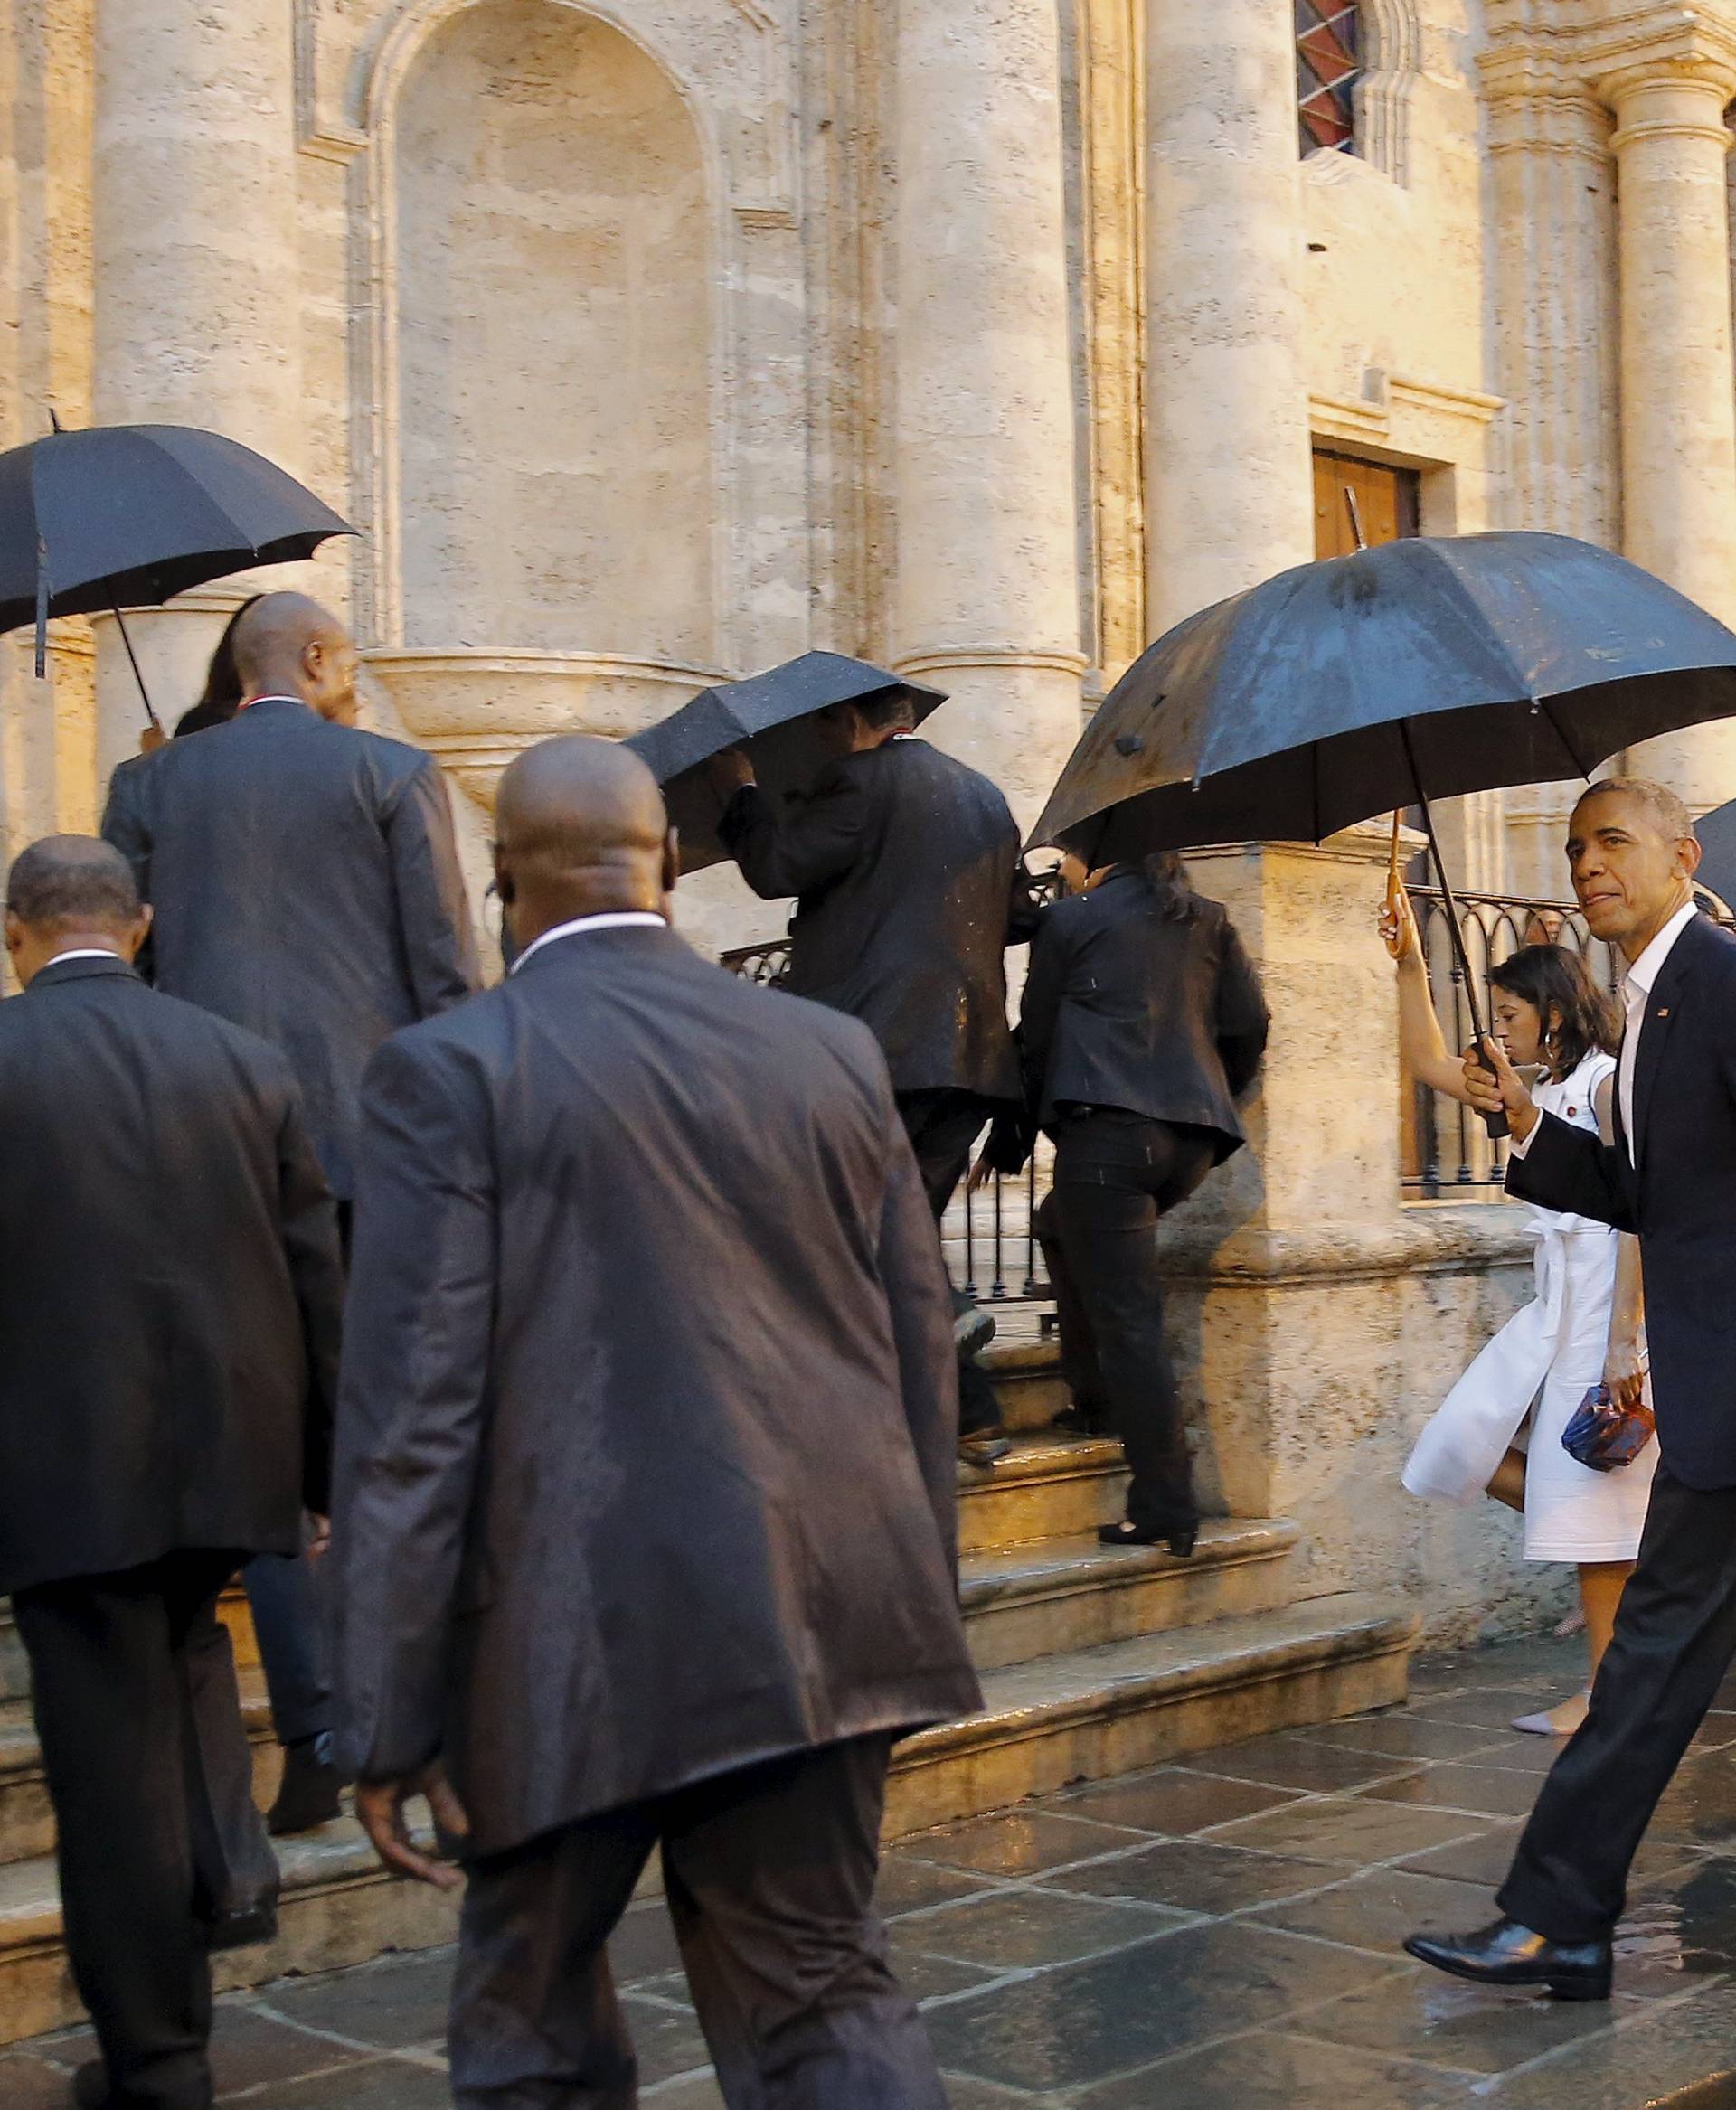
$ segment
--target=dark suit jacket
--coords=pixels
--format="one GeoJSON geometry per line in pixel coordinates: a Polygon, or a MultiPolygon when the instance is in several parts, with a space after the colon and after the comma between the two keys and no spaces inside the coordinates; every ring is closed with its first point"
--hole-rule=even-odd
{"type": "Polygon", "coordinates": [[[1033,946],[1020,1020],[1027,1097],[1042,1126],[1052,1126],[1061,1102],[1121,1107],[1152,1118],[1215,1130],[1221,1163],[1246,1140],[1237,1105],[1257,1078],[1270,1023],[1257,975],[1222,905],[1199,896],[1189,918],[1166,921],[1142,871],[1133,869],[1115,872],[1090,893],[1058,901],[1043,918],[1033,946]]]}
{"type": "Polygon", "coordinates": [[[1664,1464],[1682,1484],[1703,1490],[1736,1485],[1736,939],[1703,916],[1684,927],[1656,981],[1638,1041],[1633,1094],[1637,1165],[1631,1161],[1618,1100],[1618,1136],[1613,1144],[1544,1114],[1524,1157],[1511,1159],[1505,1185],[1515,1197],[1604,1221],[1640,1236],[1658,1445],[1664,1464]]]}
{"type": "Polygon", "coordinates": [[[444,1749],[483,1851],[772,1756],[873,1731],[906,1731],[978,1705],[954,1593],[957,1400],[949,1300],[935,1230],[877,1049],[861,1026],[704,964],[672,932],[631,928],[571,936],[534,955],[499,989],[390,1041],[370,1067],[337,1453],[336,1537],[344,1758],[364,1776],[399,1775],[444,1749]]]}
{"type": "Polygon", "coordinates": [[[823,774],[810,796],[778,814],[756,787],[742,790],[726,812],[720,832],[750,884],[763,899],[797,896],[787,988],[864,1021],[882,1043],[897,1092],[952,1088],[1005,1101],[1018,1097],[1017,1068],[1006,1015],[1005,946],[1028,936],[1017,827],[999,789],[988,778],[920,739],[906,738],[845,758],[823,774]]]}
{"type": "Polygon", "coordinates": [[[297,1550],[302,1504],[324,1509],[343,1289],[334,1205],[303,1129],[296,1085],[281,1055],[249,1032],[149,989],[120,961],[78,959],[45,968],[24,994],[0,1004],[0,1591],[132,1568],[177,1550],[297,1550]]]}
{"type": "Polygon", "coordinates": [[[150,967],[156,986],[257,1031],[284,1050],[303,1087],[308,1123],[328,1179],[339,1196],[350,1197],[360,1083],[369,1056],[392,1031],[456,1003],[477,985],[477,959],[444,784],[434,758],[415,748],[326,722],[298,702],[273,700],[116,770],[102,834],[131,860],[142,891],[156,909],[150,967]]]}

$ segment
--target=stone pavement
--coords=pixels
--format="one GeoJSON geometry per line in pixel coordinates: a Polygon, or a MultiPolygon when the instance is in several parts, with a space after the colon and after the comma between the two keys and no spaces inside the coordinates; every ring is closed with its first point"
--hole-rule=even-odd
{"type": "MultiPolygon", "coordinates": [[[[1563,1696],[1577,1674],[1578,1644],[1527,1643],[1420,1663],[1406,1710],[1256,1740],[907,1842],[888,1854],[881,1895],[900,1968],[923,2007],[958,2110],[1428,2110],[1491,2103],[1498,2110],[1638,2110],[1714,2075],[1736,2076],[1736,1684],[1680,1776],[1643,1847],[1609,2007],[1483,1993],[1410,1965],[1396,1944],[1414,1925],[1479,1925],[1552,1747],[1506,1729],[1511,1716],[1563,1696]]],[[[448,2101],[440,2049],[450,1952],[436,1952],[230,1997],[222,2002],[215,2057],[222,2100],[270,2110],[432,2110],[448,2101]]],[[[719,2110],[662,1906],[636,1907],[618,1936],[616,1963],[642,2060],[645,2101],[664,2110],[719,2110]]],[[[70,2070],[90,2049],[78,2033],[26,2045],[0,2061],[4,2110],[63,2110],[70,2070]]],[[[1735,2078],[1692,2096],[1696,2105],[1736,2101],[1735,2078]]]]}

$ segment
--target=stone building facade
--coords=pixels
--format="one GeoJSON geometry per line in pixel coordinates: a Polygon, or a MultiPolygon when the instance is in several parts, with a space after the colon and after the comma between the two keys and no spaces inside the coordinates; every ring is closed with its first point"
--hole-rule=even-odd
{"type": "MultiPolygon", "coordinates": [[[[69,422],[164,419],[220,428],[293,468],[357,525],[306,578],[349,616],[367,652],[373,721],[441,754],[477,875],[493,777],[518,747],[561,728],[630,730],[706,683],[822,645],[882,659],[951,692],[934,734],[991,770],[1029,819],[1094,703],[1151,636],[1201,605],[1314,553],[1323,533],[1311,454],[1342,455],[1388,482],[1426,532],[1546,526],[1609,542],[1736,618],[1736,426],[1726,107],[1736,93],[1736,0],[1631,7],[1612,0],[0,0],[0,445],[69,422]]],[[[1200,862],[1261,952],[1279,1021],[1255,1154],[1177,1234],[1206,1468],[1234,1511],[1303,1518],[1324,1586],[1379,1577],[1414,1584],[1445,1632],[1514,1601],[1511,1548],[1481,1519],[1420,1518],[1388,1492],[1417,1419],[1516,1292],[1521,1242],[1503,1209],[1401,1202],[1391,974],[1371,935],[1383,848],[1377,831],[1315,848],[1233,849],[1200,862]]],[[[108,769],[137,742],[139,705],[111,624],[56,626],[48,682],[34,681],[24,640],[0,641],[0,826],[8,852],[47,828],[91,826],[108,769]]],[[[1564,787],[1464,803],[1449,838],[1474,882],[1555,895],[1564,787]]],[[[135,619],[141,658],[165,710],[188,701],[238,585],[135,619]]],[[[1665,744],[1654,764],[1703,809],[1736,791],[1736,729],[1710,728],[1665,744]]],[[[769,934],[782,918],[716,874],[694,888],[689,925],[720,943],[769,934]]]]}

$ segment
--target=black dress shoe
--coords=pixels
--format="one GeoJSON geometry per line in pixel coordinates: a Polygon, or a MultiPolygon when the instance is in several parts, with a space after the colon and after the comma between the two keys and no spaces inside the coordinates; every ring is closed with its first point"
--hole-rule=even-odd
{"type": "Polygon", "coordinates": [[[212,1954],[269,1943],[276,1938],[279,1927],[276,1905],[266,1901],[248,1909],[229,1912],[205,1923],[205,1946],[212,1954]]]}
{"type": "Polygon", "coordinates": [[[1174,1557],[1185,1559],[1193,1556],[1197,1543],[1198,1527],[1194,1526],[1175,1530],[1144,1531],[1127,1519],[1118,1522],[1099,1527],[1098,1534],[1100,1543],[1114,1547],[1156,1546],[1162,1543],[1174,1557]]]}
{"type": "Polygon", "coordinates": [[[319,1754],[319,1738],[309,1738],[285,1747],[283,1773],[277,1799],[267,1819],[267,1828],[271,1836],[288,1836],[314,1830],[341,1814],[340,1777],[332,1764],[319,1754]]]}
{"type": "Polygon", "coordinates": [[[1611,1996],[1612,1947],[1609,1939],[1561,1944],[1503,1917],[1478,1932],[1463,1936],[1413,1935],[1402,1944],[1408,1955],[1458,1978],[1490,1986],[1544,1986],[1556,1999],[1604,2002],[1611,1996]]]}
{"type": "Polygon", "coordinates": [[[1009,1455],[1013,1443],[1003,1427],[992,1427],[962,1435],[958,1443],[958,1453],[960,1462],[972,1468],[985,1469],[992,1466],[1009,1455]]]}
{"type": "Polygon", "coordinates": [[[996,1322],[993,1315],[977,1305],[975,1299],[955,1290],[953,1294],[955,1352],[961,1356],[975,1353],[989,1344],[996,1334],[996,1322]]]}
{"type": "MultiPolygon", "coordinates": [[[[84,2064],[75,2071],[72,2086],[72,2101],[76,2110],[151,2110],[164,2099],[156,2096],[149,2098],[113,2090],[110,2086],[105,2063],[101,2059],[84,2064]]],[[[194,2099],[200,2105],[208,2106],[212,2099],[208,2092],[194,2099]]]]}

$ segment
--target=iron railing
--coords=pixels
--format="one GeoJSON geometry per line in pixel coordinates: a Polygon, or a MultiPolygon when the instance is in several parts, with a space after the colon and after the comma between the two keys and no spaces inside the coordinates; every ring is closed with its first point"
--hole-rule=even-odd
{"type": "MultiPolygon", "coordinates": [[[[1052,1181],[1053,1147],[1042,1136],[1025,1170],[1017,1175],[992,1174],[976,1192],[969,1194],[962,1185],[941,1229],[952,1258],[962,1264],[964,1293],[985,1304],[1050,1303],[1053,1298],[1034,1228],[1036,1210],[1052,1181]]],[[[786,980],[789,959],[788,939],[780,937],[722,953],[722,965],[760,984],[777,988],[786,980]]],[[[1030,893],[1040,905],[1054,898],[1060,887],[1058,870],[1031,875],[1030,893]]]]}
{"type": "MultiPolygon", "coordinates": [[[[1523,947],[1537,943],[1559,944],[1579,955],[1598,984],[1616,994],[1622,979],[1623,965],[1616,950],[1592,936],[1577,905],[1489,893],[1458,893],[1459,927],[1486,1024],[1493,1012],[1492,971],[1523,947]]],[[[1491,1144],[1479,1118],[1468,1108],[1407,1079],[1402,1144],[1404,1190],[1412,1198],[1496,1196],[1505,1186],[1506,1147],[1491,1144]]],[[[1445,897],[1436,889],[1412,887],[1409,890],[1419,928],[1438,1017],[1448,1049],[1458,1050],[1468,1046],[1473,1032],[1462,975],[1452,946],[1445,897]]],[[[1731,909],[1709,890],[1700,890],[1701,907],[1729,926],[1731,909]]]]}

